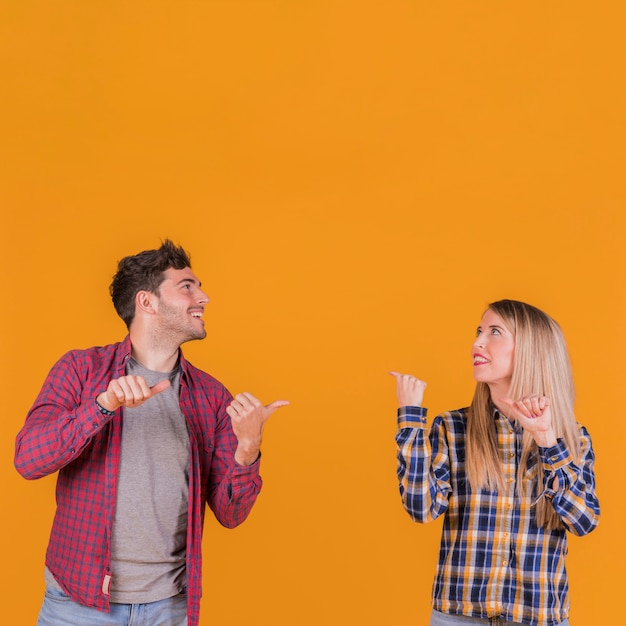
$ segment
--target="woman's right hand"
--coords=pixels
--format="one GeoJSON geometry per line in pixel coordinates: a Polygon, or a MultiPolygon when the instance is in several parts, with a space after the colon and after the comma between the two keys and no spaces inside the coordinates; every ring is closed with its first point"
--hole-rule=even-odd
{"type": "Polygon", "coordinates": [[[424,391],[427,385],[427,383],[409,374],[403,374],[393,371],[388,373],[396,378],[396,391],[399,407],[410,406],[422,407],[424,391]]]}

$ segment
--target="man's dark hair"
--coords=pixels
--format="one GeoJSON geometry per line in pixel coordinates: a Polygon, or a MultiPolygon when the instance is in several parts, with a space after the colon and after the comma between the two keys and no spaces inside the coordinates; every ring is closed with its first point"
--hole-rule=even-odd
{"type": "Polygon", "coordinates": [[[147,291],[157,294],[160,285],[164,279],[163,273],[169,268],[180,269],[191,267],[189,254],[181,247],[166,238],[159,249],[144,251],[133,256],[126,257],[119,261],[117,272],[114,276],[110,288],[110,292],[115,309],[129,329],[135,314],[135,297],[139,291],[147,291]]]}

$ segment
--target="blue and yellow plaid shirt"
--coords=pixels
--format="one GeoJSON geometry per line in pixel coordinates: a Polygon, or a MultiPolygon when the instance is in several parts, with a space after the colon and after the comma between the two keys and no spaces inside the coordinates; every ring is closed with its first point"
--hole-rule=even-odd
{"type": "Polygon", "coordinates": [[[527,473],[530,482],[536,474],[534,464],[541,463],[542,486],[526,484],[526,496],[520,497],[516,485],[522,446],[522,429],[494,409],[494,419],[499,453],[506,483],[506,492],[472,491],[465,473],[466,408],[436,416],[427,437],[426,409],[419,407],[401,407],[398,412],[398,476],[403,505],[414,521],[427,522],[445,514],[437,572],[433,587],[433,608],[440,612],[483,618],[499,616],[505,619],[534,626],[554,626],[567,618],[569,610],[568,580],[565,567],[566,545],[566,530],[546,530],[535,525],[534,505],[538,494],[546,493],[568,532],[578,535],[589,533],[598,524],[599,504],[595,494],[594,457],[590,436],[584,427],[580,426],[582,453],[580,465],[576,465],[563,441],[552,447],[539,449],[539,458],[531,459],[527,473]]]}

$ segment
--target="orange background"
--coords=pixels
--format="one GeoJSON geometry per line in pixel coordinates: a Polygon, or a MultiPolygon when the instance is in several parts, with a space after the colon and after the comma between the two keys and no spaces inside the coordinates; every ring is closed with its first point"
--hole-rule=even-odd
{"type": "Polygon", "coordinates": [[[172,238],[192,251],[193,265],[213,299],[206,316],[209,338],[185,347],[189,359],[221,380],[234,392],[248,389],[266,401],[287,397],[293,404],[274,415],[266,428],[262,469],[266,487],[246,524],[230,532],[209,519],[204,536],[205,567],[202,624],[426,624],[441,522],[419,527],[402,511],[395,478],[395,396],[389,369],[413,372],[429,382],[426,400],[432,414],[468,404],[473,388],[469,352],[475,328],[488,301],[506,297],[525,300],[546,310],[561,323],[568,339],[578,390],[577,414],[594,436],[602,514],[600,528],[587,538],[570,540],[572,626],[614,619],[625,554],[622,484],[625,435],[623,411],[625,185],[623,2],[345,1],[44,2],[0,1],[0,202],[3,208],[1,246],[3,275],[0,469],[2,498],[0,592],[3,623],[34,624],[43,593],[43,558],[54,507],[54,477],[27,483],[12,469],[13,440],[52,363],[68,349],[119,341],[125,332],[106,291],[118,259],[172,238]]]}

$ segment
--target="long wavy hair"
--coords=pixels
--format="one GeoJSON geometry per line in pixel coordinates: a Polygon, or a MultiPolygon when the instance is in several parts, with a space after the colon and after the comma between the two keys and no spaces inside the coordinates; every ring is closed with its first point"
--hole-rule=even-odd
{"type": "MultiPolygon", "coordinates": [[[[530,305],[515,300],[502,300],[490,304],[488,308],[499,316],[515,339],[512,376],[509,397],[517,399],[532,394],[549,397],[552,419],[552,424],[556,437],[564,440],[576,461],[580,461],[581,451],[580,435],[574,412],[574,386],[569,358],[564,337],[559,325],[544,312],[530,305]]],[[[493,491],[504,491],[503,469],[498,455],[492,403],[487,383],[478,382],[467,419],[466,470],[472,489],[486,488],[493,491]]],[[[538,458],[537,444],[529,433],[524,432],[522,451],[517,477],[518,493],[525,496],[528,461],[533,455],[538,458]]],[[[535,514],[537,525],[549,529],[557,529],[563,526],[550,501],[542,495],[536,503],[535,514]]],[[[535,462],[531,484],[541,484],[541,462],[535,462]]]]}

